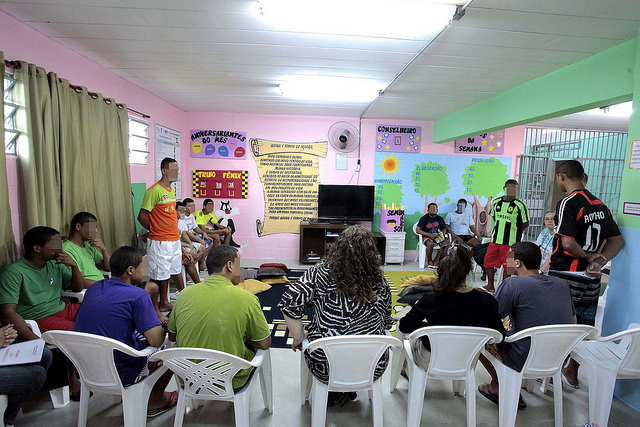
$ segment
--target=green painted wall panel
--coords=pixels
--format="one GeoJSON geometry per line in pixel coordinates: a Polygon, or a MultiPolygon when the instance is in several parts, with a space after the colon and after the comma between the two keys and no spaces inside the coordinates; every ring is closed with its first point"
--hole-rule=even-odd
{"type": "Polygon", "coordinates": [[[634,74],[637,38],[636,38],[580,61],[518,86],[486,100],[436,120],[433,127],[433,142],[446,142],[496,130],[561,116],[600,106],[631,100],[634,87],[634,74]]]}

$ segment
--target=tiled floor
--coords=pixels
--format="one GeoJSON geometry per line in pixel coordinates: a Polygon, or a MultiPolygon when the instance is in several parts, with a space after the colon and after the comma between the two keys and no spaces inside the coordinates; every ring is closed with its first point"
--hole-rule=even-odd
{"type": "MultiPolygon", "coordinates": [[[[254,387],[251,393],[250,412],[250,426],[310,426],[310,405],[299,406],[299,373],[300,354],[287,349],[272,349],[275,412],[270,415],[264,408],[258,387],[254,387]]],[[[453,395],[450,382],[429,380],[424,402],[421,425],[441,426],[446,425],[457,426],[466,425],[465,398],[453,395]]],[[[78,404],[72,402],[64,408],[53,410],[47,393],[41,393],[24,406],[24,413],[16,421],[15,426],[71,426],[77,424],[78,404]]],[[[523,397],[529,407],[525,410],[518,412],[517,424],[521,426],[552,426],[554,418],[553,407],[553,392],[549,391],[544,395],[537,389],[531,394],[522,390],[523,397]]],[[[359,395],[357,400],[340,409],[328,408],[327,426],[372,426],[371,405],[364,395],[359,395]]],[[[389,426],[406,426],[406,412],[408,381],[401,377],[397,390],[393,394],[388,391],[388,370],[383,377],[384,425],[389,426]]],[[[185,417],[184,426],[235,426],[232,403],[210,402],[185,417]]],[[[115,403],[109,395],[97,394],[90,399],[88,426],[123,426],[121,405],[115,403]]],[[[584,386],[579,390],[564,389],[564,425],[583,427],[587,421],[588,407],[588,395],[585,378],[581,377],[584,386]]],[[[609,425],[614,426],[640,426],[640,414],[619,400],[614,398],[609,425]]],[[[497,426],[498,409],[494,404],[477,394],[477,426],[497,426]]],[[[174,418],[175,409],[157,418],[148,420],[148,426],[172,426],[174,418]]],[[[418,271],[417,263],[409,261],[402,265],[387,265],[385,270],[418,271]]],[[[481,384],[489,379],[488,373],[479,364],[476,374],[476,383],[481,384]]],[[[242,267],[254,268],[270,260],[243,260],[242,267]]],[[[484,285],[476,272],[469,281],[472,286],[484,285]]],[[[308,268],[288,259],[285,263],[292,269],[308,268]]]]}

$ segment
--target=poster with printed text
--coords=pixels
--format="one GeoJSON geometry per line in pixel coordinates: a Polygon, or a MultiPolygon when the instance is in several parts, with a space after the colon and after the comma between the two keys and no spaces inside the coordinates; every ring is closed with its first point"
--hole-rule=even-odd
{"type": "Polygon", "coordinates": [[[256,219],[256,229],[259,237],[281,233],[290,233],[299,234],[300,228],[300,221],[309,221],[317,216],[317,206],[319,175],[319,158],[325,158],[327,154],[328,142],[299,143],[279,142],[251,138],[250,147],[255,159],[263,189],[265,205],[264,212],[264,220],[256,219]]]}
{"type": "Polygon", "coordinates": [[[376,130],[376,152],[390,152],[414,154],[420,153],[421,147],[421,127],[411,126],[381,125],[377,125],[376,130]]]}
{"type": "Polygon", "coordinates": [[[193,197],[198,198],[248,198],[248,171],[226,170],[193,170],[192,175],[193,193],[193,197]]]}
{"type": "Polygon", "coordinates": [[[504,152],[504,140],[505,130],[502,130],[492,132],[479,135],[472,137],[461,139],[455,141],[455,153],[472,153],[482,155],[502,155],[504,152]]]}
{"type": "Polygon", "coordinates": [[[241,160],[246,158],[246,140],[247,136],[246,132],[240,132],[224,130],[191,130],[191,157],[219,159],[232,159],[241,160]]]}
{"type": "Polygon", "coordinates": [[[175,159],[179,166],[180,170],[177,181],[172,183],[172,187],[176,193],[176,199],[181,199],[182,197],[181,177],[182,173],[181,166],[181,134],[180,132],[156,123],[155,126],[154,138],[155,142],[155,152],[156,162],[155,164],[157,180],[161,180],[162,174],[160,167],[161,161],[166,157],[175,159]]]}

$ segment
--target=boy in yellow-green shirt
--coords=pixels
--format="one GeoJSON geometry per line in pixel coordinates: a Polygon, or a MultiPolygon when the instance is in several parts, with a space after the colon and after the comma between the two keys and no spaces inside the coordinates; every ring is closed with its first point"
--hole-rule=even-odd
{"type": "Polygon", "coordinates": [[[103,273],[99,270],[110,271],[109,267],[110,253],[100,238],[97,237],[97,230],[98,226],[96,216],[88,212],[79,212],[73,218],[71,222],[70,235],[67,241],[63,242],[63,250],[75,260],[84,277],[84,287],[87,288],[96,281],[104,279],[103,273]]]}
{"type": "Polygon", "coordinates": [[[214,208],[214,204],[212,199],[205,199],[203,203],[203,209],[195,213],[194,215],[196,222],[200,227],[200,229],[204,230],[207,234],[213,241],[214,246],[224,243],[229,243],[231,233],[231,229],[223,226],[219,224],[213,212],[214,208]]]}

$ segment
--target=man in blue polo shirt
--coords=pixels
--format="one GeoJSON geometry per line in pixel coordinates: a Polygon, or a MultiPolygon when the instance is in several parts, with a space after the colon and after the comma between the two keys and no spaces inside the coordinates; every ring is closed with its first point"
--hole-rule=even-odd
{"type": "MultiPolygon", "coordinates": [[[[111,256],[110,263],[112,278],[95,282],[86,292],[83,302],[75,317],[74,331],[94,334],[114,339],[136,349],[142,349],[148,345],[159,347],[164,343],[165,331],[161,326],[149,293],[157,293],[157,284],[148,281],[147,285],[156,288],[147,290],[136,286],[143,282],[143,251],[129,246],[124,246],[117,249],[111,256]]],[[[123,385],[127,386],[136,383],[153,371],[154,366],[148,366],[146,358],[139,358],[126,355],[116,351],[114,358],[117,370],[123,385]]],[[[177,403],[177,393],[163,393],[173,374],[169,370],[155,384],[149,399],[148,416],[155,416],[168,410],[177,403]]]]}

